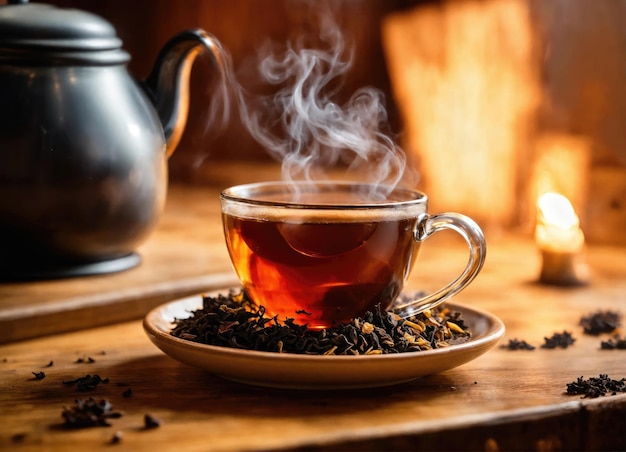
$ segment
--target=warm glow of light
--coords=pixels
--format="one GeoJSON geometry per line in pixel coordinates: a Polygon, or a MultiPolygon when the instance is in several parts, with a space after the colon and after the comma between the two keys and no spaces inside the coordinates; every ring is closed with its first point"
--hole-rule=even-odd
{"type": "Polygon", "coordinates": [[[530,197],[531,209],[541,194],[550,192],[554,192],[564,195],[575,209],[582,209],[587,201],[587,194],[589,190],[589,182],[588,177],[591,159],[591,145],[588,139],[580,136],[558,133],[543,133],[536,139],[535,150],[535,159],[531,184],[530,197]]]}
{"type": "Polygon", "coordinates": [[[584,241],[584,237],[579,225],[579,220],[570,201],[563,195],[555,193],[545,193],[537,200],[538,216],[536,234],[536,238],[538,246],[545,250],[569,252],[574,252],[579,250],[582,246],[584,241]]]}
{"type": "Polygon", "coordinates": [[[558,227],[566,229],[567,228],[578,227],[579,223],[579,220],[570,201],[565,196],[555,193],[546,193],[540,197],[537,204],[540,214],[546,223],[552,224],[558,227]]]}
{"type": "Polygon", "coordinates": [[[464,1],[439,1],[435,6],[427,3],[410,11],[389,16],[383,30],[394,92],[406,125],[405,137],[407,150],[417,155],[425,189],[431,198],[431,208],[461,211],[484,223],[503,224],[513,221],[519,196],[516,181],[528,163],[523,152],[531,117],[540,100],[539,76],[536,70],[532,20],[526,0],[502,0],[464,1]]]}

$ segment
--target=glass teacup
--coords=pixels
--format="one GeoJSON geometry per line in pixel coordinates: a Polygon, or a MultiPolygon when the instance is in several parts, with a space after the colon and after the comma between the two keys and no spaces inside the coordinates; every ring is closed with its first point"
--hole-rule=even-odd
{"type": "Polygon", "coordinates": [[[484,235],[478,225],[468,217],[455,213],[427,214],[427,195],[419,191],[360,183],[323,181],[319,182],[265,182],[231,187],[221,193],[222,218],[226,242],[233,266],[244,289],[255,304],[265,307],[267,315],[293,319],[296,324],[307,324],[309,328],[326,328],[349,321],[375,309],[392,310],[405,317],[434,307],[465,288],[481,270],[486,254],[484,235]],[[422,242],[434,233],[446,229],[451,229],[462,235],[469,247],[469,260],[461,275],[444,287],[426,296],[403,303],[396,302],[417,259],[422,242]]]}

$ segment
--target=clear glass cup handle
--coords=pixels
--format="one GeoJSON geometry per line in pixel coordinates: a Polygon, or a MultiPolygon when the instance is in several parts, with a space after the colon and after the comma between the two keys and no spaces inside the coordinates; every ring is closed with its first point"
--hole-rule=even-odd
{"type": "Polygon", "coordinates": [[[486,255],[486,244],[483,232],[477,224],[470,218],[464,215],[455,213],[443,213],[430,216],[426,215],[420,218],[414,234],[414,240],[422,242],[435,233],[444,230],[451,229],[460,234],[465,240],[469,248],[469,260],[464,270],[457,278],[447,285],[431,294],[415,300],[395,302],[391,309],[401,317],[405,318],[423,311],[433,308],[464,289],[478,274],[482,268],[486,255]]]}

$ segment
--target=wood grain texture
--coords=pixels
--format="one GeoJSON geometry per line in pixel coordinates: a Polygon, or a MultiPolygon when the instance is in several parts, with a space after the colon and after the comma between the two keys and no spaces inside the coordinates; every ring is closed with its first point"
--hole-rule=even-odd
{"type": "MultiPolygon", "coordinates": [[[[584,315],[609,308],[626,315],[626,256],[624,248],[590,246],[586,256],[593,273],[590,286],[567,288],[538,285],[539,255],[532,242],[523,237],[488,237],[489,250],[484,272],[454,301],[491,311],[502,319],[508,329],[502,344],[513,338],[523,339],[538,347],[532,351],[510,351],[499,347],[461,367],[401,385],[369,390],[311,392],[263,389],[230,382],[176,362],[156,349],[144,334],[139,320],[8,344],[0,346],[0,424],[0,449],[25,450],[107,449],[115,431],[123,432],[120,450],[160,450],[405,450],[409,449],[452,450],[624,450],[626,426],[626,394],[587,400],[566,394],[566,384],[582,376],[587,378],[604,373],[615,379],[626,377],[625,350],[599,350],[600,341],[609,337],[584,335],[578,321],[584,315]],[[60,428],[62,407],[71,405],[76,397],[108,398],[125,416],[111,421],[112,426],[73,431],[60,428]],[[111,381],[83,394],[62,381],[96,373],[111,381]],[[566,330],[577,339],[568,349],[540,349],[544,337],[566,330]],[[146,431],[142,427],[146,412],[163,421],[161,428],[146,431]],[[33,380],[32,371],[45,371],[44,380],[33,380]],[[76,363],[80,357],[94,357],[94,364],[76,363]],[[134,391],[129,399],[121,394],[129,387],[134,391]]],[[[410,287],[430,290],[450,279],[467,258],[463,243],[443,233],[428,240],[410,278],[410,287]]]]}

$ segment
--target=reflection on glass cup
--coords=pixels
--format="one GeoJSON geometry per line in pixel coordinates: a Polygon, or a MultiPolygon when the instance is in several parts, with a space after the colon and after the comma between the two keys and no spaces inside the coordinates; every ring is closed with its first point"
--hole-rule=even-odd
{"type": "Polygon", "coordinates": [[[392,309],[403,317],[434,307],[466,287],[479,272],[485,259],[486,249],[483,233],[475,222],[466,216],[454,213],[428,215],[427,210],[427,196],[419,191],[347,182],[266,182],[231,187],[221,193],[222,218],[226,242],[233,266],[244,289],[255,304],[264,306],[268,315],[294,319],[297,324],[307,324],[309,328],[325,328],[351,320],[375,309],[378,303],[383,310],[392,309]],[[443,229],[451,229],[462,235],[469,247],[469,260],[463,273],[446,286],[432,294],[401,304],[395,301],[401,292],[416,259],[422,242],[432,234],[443,229]]]}

